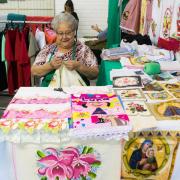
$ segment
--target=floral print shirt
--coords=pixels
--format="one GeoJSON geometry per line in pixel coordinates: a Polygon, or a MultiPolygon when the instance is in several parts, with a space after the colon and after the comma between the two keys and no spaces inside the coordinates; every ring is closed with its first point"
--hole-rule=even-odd
{"type": "MultiPolygon", "coordinates": [[[[47,57],[52,53],[54,52],[55,57],[57,54],[59,58],[60,55],[60,59],[64,61],[69,60],[73,59],[72,58],[73,49],[66,53],[62,53],[58,51],[57,45],[54,43],[55,44],[47,45],[40,51],[35,60],[34,64],[38,65],[42,65],[47,61],[47,57]]],[[[77,41],[76,46],[75,58],[79,61],[84,65],[88,67],[98,66],[96,57],[95,56],[88,46],[87,46],[79,41],[77,41]]]]}

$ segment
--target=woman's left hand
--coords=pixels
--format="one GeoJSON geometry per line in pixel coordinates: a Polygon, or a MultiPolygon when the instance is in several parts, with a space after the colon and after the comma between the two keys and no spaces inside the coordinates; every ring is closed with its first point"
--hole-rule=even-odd
{"type": "Polygon", "coordinates": [[[69,61],[64,61],[63,63],[66,67],[68,69],[72,71],[73,70],[77,70],[80,66],[81,65],[79,61],[75,60],[67,60],[69,61]]]}

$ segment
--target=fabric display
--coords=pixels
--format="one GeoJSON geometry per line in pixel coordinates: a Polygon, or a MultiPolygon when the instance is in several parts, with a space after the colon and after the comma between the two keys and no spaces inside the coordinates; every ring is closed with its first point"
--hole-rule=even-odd
{"type": "Polygon", "coordinates": [[[105,60],[118,60],[122,57],[131,57],[129,56],[133,55],[134,51],[132,48],[129,48],[129,49],[125,47],[117,47],[119,48],[104,49],[103,49],[101,54],[101,58],[105,60]]]}
{"type": "Polygon", "coordinates": [[[170,178],[173,171],[173,165],[176,155],[177,139],[170,137],[165,138],[161,137],[136,137],[138,138],[133,138],[129,141],[125,142],[123,147],[122,154],[122,161],[121,178],[136,178],[134,179],[141,177],[147,179],[166,179],[170,178]]]}
{"type": "Polygon", "coordinates": [[[180,178],[180,173],[178,169],[180,168],[180,164],[179,164],[178,160],[180,157],[180,145],[179,142],[177,146],[176,157],[174,161],[174,169],[172,173],[171,178],[177,180],[178,178],[179,176],[180,178]]]}
{"type": "MultiPolygon", "coordinates": [[[[147,61],[158,61],[156,62],[163,61],[173,61],[175,57],[173,52],[168,50],[159,48],[155,46],[149,45],[137,45],[139,44],[135,41],[134,41],[131,43],[123,42],[122,40],[121,45],[121,47],[134,50],[134,57],[139,59],[141,58],[146,60],[147,61]]],[[[131,58],[133,58],[132,56],[131,58]]]]}
{"type": "Polygon", "coordinates": [[[130,0],[127,4],[124,10],[122,15],[121,20],[120,26],[122,30],[127,31],[128,31],[134,34],[138,34],[139,30],[140,18],[141,7],[141,3],[137,0],[130,0]]]}
{"type": "Polygon", "coordinates": [[[75,133],[77,137],[78,136],[91,137],[102,133],[108,137],[108,134],[111,136],[111,133],[117,136],[124,132],[124,136],[128,130],[129,129],[131,129],[128,116],[127,115],[123,110],[123,106],[115,94],[81,94],[80,96],[72,95],[72,124],[69,125],[73,129],[73,133],[75,133]],[[92,130],[94,133],[92,134],[88,133],[92,130]],[[105,133],[106,129],[108,129],[108,133],[109,134],[105,133]]]}
{"type": "MultiPolygon", "coordinates": [[[[18,90],[18,91],[4,112],[0,124],[0,132],[4,133],[2,138],[8,138],[15,142],[23,141],[26,142],[45,142],[51,139],[51,142],[58,142],[66,139],[73,138],[73,139],[80,138],[101,137],[107,139],[114,139],[127,138],[128,132],[132,129],[127,115],[124,111],[122,102],[114,93],[108,94],[79,94],[74,95],[66,94],[63,92],[59,92],[49,88],[23,87],[18,90]]],[[[90,90],[98,93],[98,87],[88,87],[83,92],[90,90]]],[[[103,91],[110,92],[109,88],[107,88],[103,91]]],[[[99,87],[99,93],[102,88],[99,87]]],[[[81,91],[78,88],[76,92],[81,91]]]]}
{"type": "Polygon", "coordinates": [[[141,0],[141,8],[140,23],[140,28],[139,33],[143,35],[148,34],[150,26],[152,19],[152,8],[153,0],[141,0]]]}
{"type": "Polygon", "coordinates": [[[162,3],[163,3],[162,10],[161,25],[160,33],[160,37],[164,39],[168,39],[170,36],[170,32],[172,24],[172,20],[174,8],[175,2],[174,0],[170,1],[166,2],[168,1],[163,0],[162,3]]]}
{"type": "Polygon", "coordinates": [[[176,39],[176,37],[173,37],[173,34],[175,34],[175,36],[177,36],[178,29],[178,25],[177,21],[179,14],[178,16],[179,8],[179,3],[175,1],[169,1],[168,3],[165,1],[163,1],[162,15],[161,22],[162,22],[161,25],[160,36],[158,42],[158,46],[166,49],[175,51],[179,51],[180,43],[178,39],[176,39]],[[174,38],[171,38],[172,37],[174,38]]]}
{"type": "Polygon", "coordinates": [[[140,45],[144,44],[148,45],[152,45],[151,39],[150,39],[149,35],[145,35],[137,34],[138,35],[129,34],[125,32],[121,32],[121,38],[122,38],[124,42],[129,42],[130,43],[134,41],[138,41],[136,42],[140,45]]]}
{"type": "Polygon", "coordinates": [[[152,21],[150,25],[150,28],[149,33],[148,33],[153,44],[157,45],[158,39],[160,35],[161,21],[162,13],[163,1],[159,0],[154,0],[152,6],[152,21]]]}
{"type": "Polygon", "coordinates": [[[174,2],[174,7],[172,19],[172,23],[170,32],[170,36],[177,39],[180,38],[180,3],[177,1],[174,2]]]}
{"type": "Polygon", "coordinates": [[[153,128],[157,126],[157,122],[155,118],[152,114],[147,105],[144,101],[137,100],[135,101],[131,101],[129,100],[124,103],[125,110],[128,115],[133,127],[133,131],[140,131],[144,129],[153,128]]]}
{"type": "MultiPolygon", "coordinates": [[[[5,13],[4,15],[0,15],[0,21],[7,21],[7,15],[5,13]]],[[[6,23],[0,23],[0,32],[1,32],[5,29],[6,25],[6,23]]]]}
{"type": "MultiPolygon", "coordinates": [[[[1,23],[0,31],[1,35],[0,37],[1,51],[1,59],[2,63],[0,63],[0,80],[3,81],[0,86],[0,90],[4,90],[8,88],[8,93],[12,96],[18,88],[23,86],[27,87],[32,86],[40,86],[40,79],[33,76],[31,74],[30,68],[34,62],[36,56],[42,47],[49,41],[50,43],[52,36],[52,30],[48,28],[48,24],[52,19],[52,17],[39,17],[37,18],[33,16],[27,16],[19,14],[10,13],[7,15],[0,16],[0,20],[5,21],[11,21],[5,24],[1,23]],[[34,21],[42,21],[38,25],[39,28],[35,27],[36,23],[32,25],[23,23],[16,23],[16,21],[23,21],[21,22],[30,21],[34,21]],[[42,28],[42,22],[46,21],[46,28],[42,28]],[[46,37],[44,32],[40,30],[46,30],[46,37]]],[[[53,36],[54,39],[54,33],[53,36]]]]}
{"type": "MultiPolygon", "coordinates": [[[[3,46],[2,48],[3,44],[1,43],[0,44],[0,91],[5,90],[7,87],[7,79],[6,70],[5,63],[2,58],[2,54],[3,46]]],[[[3,34],[4,33],[0,32],[0,43],[1,41],[2,43],[3,34]]]]}
{"type": "Polygon", "coordinates": [[[4,145],[6,149],[1,149],[4,151],[0,151],[4,154],[3,159],[0,163],[0,167],[2,167],[2,172],[3,178],[8,178],[8,180],[12,180],[16,179],[21,180],[41,180],[42,178],[46,178],[49,180],[53,180],[57,177],[62,180],[66,180],[68,178],[74,180],[81,180],[82,177],[87,179],[108,180],[112,178],[115,180],[119,180],[120,175],[121,163],[120,165],[121,159],[120,160],[121,148],[119,142],[111,142],[107,144],[100,141],[79,142],[73,141],[67,143],[64,145],[49,143],[51,144],[8,144],[4,145]],[[8,161],[4,167],[1,162],[5,162],[8,161]],[[27,167],[23,172],[22,167],[27,167]],[[112,152],[111,156],[109,156],[109,152],[112,152]],[[10,162],[9,159],[13,159],[10,162]],[[110,167],[112,169],[109,171],[110,167]]]}

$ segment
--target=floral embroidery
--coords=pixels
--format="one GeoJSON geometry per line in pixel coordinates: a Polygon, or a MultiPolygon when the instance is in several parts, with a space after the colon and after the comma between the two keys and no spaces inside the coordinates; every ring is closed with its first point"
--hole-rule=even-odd
{"type": "Polygon", "coordinates": [[[97,168],[101,165],[100,156],[92,147],[84,146],[79,146],[77,147],[68,147],[59,151],[53,148],[48,148],[43,151],[43,152],[38,150],[37,155],[41,158],[38,160],[38,164],[40,167],[38,170],[38,174],[41,178],[41,180],[43,179],[54,180],[85,180],[85,179],[89,180],[95,178],[96,178],[97,168]]]}

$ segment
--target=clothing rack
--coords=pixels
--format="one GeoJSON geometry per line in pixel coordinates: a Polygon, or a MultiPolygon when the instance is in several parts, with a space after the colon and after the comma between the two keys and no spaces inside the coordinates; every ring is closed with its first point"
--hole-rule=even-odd
{"type": "Polygon", "coordinates": [[[15,21],[7,20],[5,21],[0,21],[0,23],[20,23],[33,24],[49,24],[52,22],[50,21],[15,21]]]}

